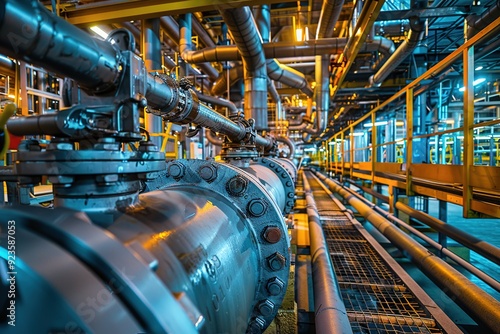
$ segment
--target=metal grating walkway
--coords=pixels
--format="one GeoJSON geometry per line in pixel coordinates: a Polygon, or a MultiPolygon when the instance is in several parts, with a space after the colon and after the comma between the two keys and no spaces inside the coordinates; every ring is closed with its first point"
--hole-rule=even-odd
{"type": "Polygon", "coordinates": [[[439,325],[394,271],[351,222],[330,197],[315,178],[308,177],[308,181],[313,192],[320,217],[323,224],[323,229],[334,270],[348,315],[354,333],[444,333],[439,325]]]}

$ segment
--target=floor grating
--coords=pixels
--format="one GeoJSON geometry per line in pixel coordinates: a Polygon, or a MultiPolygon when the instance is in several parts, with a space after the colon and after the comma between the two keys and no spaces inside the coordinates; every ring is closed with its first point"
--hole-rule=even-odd
{"type": "Polygon", "coordinates": [[[429,333],[433,334],[443,332],[435,321],[405,284],[366,240],[329,196],[321,187],[317,180],[309,178],[309,182],[314,194],[316,204],[323,226],[323,230],[348,316],[354,333],[429,333]]]}

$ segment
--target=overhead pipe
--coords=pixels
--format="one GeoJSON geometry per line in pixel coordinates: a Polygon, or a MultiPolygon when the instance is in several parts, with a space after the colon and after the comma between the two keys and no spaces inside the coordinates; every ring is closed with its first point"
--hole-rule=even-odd
{"type": "Polygon", "coordinates": [[[226,92],[227,88],[231,86],[239,80],[243,78],[243,66],[239,64],[228,70],[222,71],[218,77],[212,85],[211,94],[219,96],[226,92]],[[228,83],[228,78],[227,71],[229,71],[229,86],[228,83]]]}
{"type": "Polygon", "coordinates": [[[329,60],[329,56],[318,56],[316,59],[316,80],[317,84],[315,89],[316,97],[316,114],[314,126],[307,126],[303,131],[303,139],[305,143],[310,142],[312,138],[321,135],[326,129],[328,121],[328,114],[330,103],[330,98],[329,83],[330,73],[328,68],[329,60]]]}
{"type": "Polygon", "coordinates": [[[9,58],[3,55],[0,55],[0,66],[2,73],[12,76],[14,76],[16,71],[16,63],[9,58]]]}
{"type": "Polygon", "coordinates": [[[394,70],[402,62],[411,54],[421,41],[425,34],[425,22],[420,20],[417,16],[410,18],[410,29],[408,35],[401,45],[396,50],[393,54],[382,66],[377,73],[371,76],[369,80],[371,86],[380,86],[382,83],[394,70]]]}
{"type": "Polygon", "coordinates": [[[318,39],[332,36],[335,26],[341,13],[344,2],[344,0],[324,0],[323,2],[317,29],[316,34],[316,39],[318,39]]]}
{"type": "Polygon", "coordinates": [[[251,118],[255,120],[255,129],[258,131],[267,130],[267,80],[266,61],[262,47],[262,39],[257,29],[253,16],[249,7],[240,7],[242,8],[222,9],[220,12],[228,28],[243,59],[244,67],[244,79],[245,91],[244,96],[245,102],[244,109],[246,117],[251,118]]]}
{"type": "MultiPolygon", "coordinates": [[[[180,32],[179,25],[171,16],[165,16],[160,18],[160,23],[162,28],[165,32],[173,41],[179,45],[179,51],[182,58],[183,52],[187,51],[182,47],[190,50],[191,46],[191,27],[185,29],[185,33],[188,34],[189,32],[189,38],[188,43],[182,44],[180,32]]],[[[203,72],[209,76],[210,80],[215,81],[218,76],[218,71],[212,66],[207,62],[203,62],[198,64],[198,65],[203,72]]]]}
{"type": "Polygon", "coordinates": [[[228,100],[212,96],[206,95],[198,91],[195,91],[200,101],[211,104],[220,106],[228,108],[229,114],[236,114],[238,111],[238,109],[234,103],[228,100]]]}
{"type": "Polygon", "coordinates": [[[498,332],[498,323],[500,323],[500,302],[480,288],[455,269],[438,257],[431,253],[410,236],[405,233],[391,223],[382,216],[374,211],[354,195],[349,192],[336,182],[317,172],[313,171],[319,179],[327,184],[330,189],[340,195],[368,221],[397,247],[404,250],[417,265],[435,282],[442,287],[445,292],[450,294],[477,319],[493,330],[498,332]]]}
{"type": "Polygon", "coordinates": [[[468,26],[466,35],[467,39],[469,39],[487,26],[500,16],[500,0],[497,0],[494,4],[478,16],[479,15],[473,14],[469,15],[466,20],[468,26]]]}
{"type": "Polygon", "coordinates": [[[303,187],[305,194],[307,205],[307,212],[309,220],[310,248],[312,266],[314,298],[315,322],[316,332],[321,333],[344,334],[353,333],[336,277],[333,272],[333,267],[324,235],[321,221],[311,188],[304,173],[303,174],[303,187]]]}
{"type": "Polygon", "coordinates": [[[216,45],[212,38],[205,29],[195,16],[195,18],[192,22],[192,29],[196,34],[201,41],[205,46],[206,47],[215,47],[216,45]]]}

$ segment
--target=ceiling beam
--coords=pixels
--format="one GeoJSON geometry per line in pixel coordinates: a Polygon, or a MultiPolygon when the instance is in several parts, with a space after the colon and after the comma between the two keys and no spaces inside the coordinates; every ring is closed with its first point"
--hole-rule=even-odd
{"type": "Polygon", "coordinates": [[[67,21],[78,26],[88,26],[97,23],[101,24],[162,17],[164,16],[211,10],[215,10],[265,4],[279,3],[284,0],[180,0],[139,0],[123,2],[110,1],[81,6],[70,7],[66,7],[61,15],[65,17],[67,21]]]}

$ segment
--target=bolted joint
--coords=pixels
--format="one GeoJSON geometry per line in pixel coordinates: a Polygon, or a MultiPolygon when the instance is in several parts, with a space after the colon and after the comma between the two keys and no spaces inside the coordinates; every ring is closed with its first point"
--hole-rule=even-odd
{"type": "Polygon", "coordinates": [[[264,316],[270,316],[274,311],[275,305],[271,300],[267,299],[265,300],[260,302],[257,308],[258,308],[259,312],[264,316]]]}
{"type": "Polygon", "coordinates": [[[264,330],[266,322],[265,321],[265,320],[259,317],[255,317],[257,318],[252,319],[248,327],[247,333],[256,334],[260,334],[264,330]]]}
{"type": "Polygon", "coordinates": [[[158,152],[158,148],[153,142],[149,141],[141,141],[139,147],[138,146],[138,151],[143,152],[158,152]]]}
{"type": "Polygon", "coordinates": [[[22,140],[19,145],[18,147],[18,151],[33,151],[37,152],[41,151],[41,147],[38,141],[36,140],[28,139],[26,140],[22,140]]]}
{"type": "Polygon", "coordinates": [[[274,278],[269,279],[267,283],[266,288],[269,294],[275,296],[276,296],[282,293],[285,284],[280,278],[276,277],[272,277],[274,278]]]}
{"type": "Polygon", "coordinates": [[[217,167],[214,165],[210,163],[202,166],[199,168],[198,172],[201,178],[207,182],[210,183],[213,181],[217,178],[217,167]]]}
{"type": "Polygon", "coordinates": [[[167,171],[168,175],[172,177],[176,180],[178,180],[182,178],[185,174],[185,170],[186,168],[182,163],[175,161],[176,162],[172,162],[168,167],[167,171]]]}
{"type": "Polygon", "coordinates": [[[267,262],[269,267],[272,271],[278,271],[282,269],[286,264],[286,260],[284,256],[278,252],[275,252],[275,253],[271,255],[267,258],[267,262]]]}
{"type": "Polygon", "coordinates": [[[56,175],[58,176],[52,175],[54,176],[48,176],[48,181],[53,184],[56,185],[68,185],[74,182],[74,177],[70,176],[68,176],[56,175]]]}
{"type": "Polygon", "coordinates": [[[276,226],[268,226],[264,229],[263,234],[263,238],[268,242],[274,244],[278,242],[281,238],[282,233],[281,232],[280,228],[276,226]]]}
{"type": "Polygon", "coordinates": [[[226,184],[226,189],[230,195],[238,197],[240,197],[244,195],[246,191],[248,186],[248,182],[243,176],[239,175],[237,175],[229,180],[226,184]]]}
{"type": "Polygon", "coordinates": [[[98,184],[107,185],[109,185],[118,182],[119,178],[119,175],[117,174],[107,174],[105,175],[97,175],[96,177],[96,181],[98,184]]]}
{"type": "Polygon", "coordinates": [[[253,199],[248,203],[247,208],[248,212],[251,216],[258,217],[262,216],[266,213],[267,209],[267,204],[264,200],[260,199],[253,199]]]}
{"type": "Polygon", "coordinates": [[[105,137],[103,138],[99,138],[98,143],[94,144],[94,148],[95,150],[106,151],[116,151],[120,150],[121,144],[111,137],[105,137]]]}

